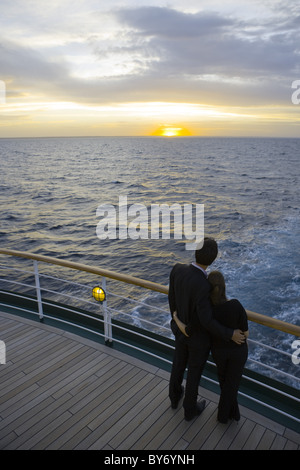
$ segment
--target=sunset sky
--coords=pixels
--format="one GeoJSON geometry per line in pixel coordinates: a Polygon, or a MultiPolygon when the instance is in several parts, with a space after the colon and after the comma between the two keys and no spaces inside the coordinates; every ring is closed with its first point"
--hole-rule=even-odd
{"type": "Polygon", "coordinates": [[[151,135],[234,136],[256,136],[299,137],[300,106],[292,103],[292,82],[300,79],[300,2],[292,0],[119,0],[0,0],[0,92],[0,137],[81,136],[147,136],[151,135]]]}

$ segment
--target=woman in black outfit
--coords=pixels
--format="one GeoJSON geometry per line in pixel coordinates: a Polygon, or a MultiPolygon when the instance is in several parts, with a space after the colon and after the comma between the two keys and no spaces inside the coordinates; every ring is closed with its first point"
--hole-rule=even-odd
{"type": "MultiPolygon", "coordinates": [[[[231,341],[226,341],[216,336],[212,338],[212,345],[211,349],[213,358],[217,366],[218,376],[221,392],[218,407],[218,413],[217,418],[220,423],[227,423],[228,419],[233,419],[237,421],[240,419],[240,415],[237,398],[238,391],[244,366],[248,356],[248,349],[246,340],[241,346],[231,341]]],[[[223,325],[230,328],[243,330],[246,339],[248,336],[248,324],[246,311],[237,299],[228,300],[226,296],[224,276],[218,271],[213,271],[209,274],[208,279],[212,286],[210,297],[215,318],[223,325]]],[[[185,329],[186,325],[179,320],[175,312],[173,317],[181,331],[187,336],[185,329]]]]}

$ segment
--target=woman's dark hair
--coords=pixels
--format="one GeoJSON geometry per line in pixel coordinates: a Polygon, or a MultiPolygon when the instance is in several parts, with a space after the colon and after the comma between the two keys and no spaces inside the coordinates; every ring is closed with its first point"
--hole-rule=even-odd
{"type": "Polygon", "coordinates": [[[212,238],[205,237],[204,240],[203,245],[201,249],[195,251],[195,258],[197,263],[206,266],[208,266],[213,263],[213,262],[216,258],[218,253],[218,249],[217,242],[212,238]]]}
{"type": "Polygon", "coordinates": [[[210,298],[213,305],[218,305],[223,303],[227,301],[226,292],[225,280],[221,272],[217,271],[212,271],[208,276],[208,280],[210,283],[212,287],[212,289],[210,293],[210,298]]]}

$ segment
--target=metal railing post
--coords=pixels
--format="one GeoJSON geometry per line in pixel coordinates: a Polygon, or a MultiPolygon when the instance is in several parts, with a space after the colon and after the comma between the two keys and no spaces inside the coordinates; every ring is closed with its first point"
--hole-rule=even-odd
{"type": "MultiPolygon", "coordinates": [[[[107,307],[107,294],[106,297],[104,301],[103,302],[103,308],[104,324],[104,328],[105,344],[111,346],[112,344],[112,332],[111,313],[110,311],[107,307]]],[[[106,279],[107,278],[103,277],[102,282],[102,287],[105,292],[106,292],[106,279]]]]}
{"type": "Polygon", "coordinates": [[[38,264],[37,260],[33,260],[34,267],[35,281],[36,288],[37,294],[38,308],[40,322],[41,321],[43,320],[43,308],[41,295],[40,282],[39,277],[38,264]]]}

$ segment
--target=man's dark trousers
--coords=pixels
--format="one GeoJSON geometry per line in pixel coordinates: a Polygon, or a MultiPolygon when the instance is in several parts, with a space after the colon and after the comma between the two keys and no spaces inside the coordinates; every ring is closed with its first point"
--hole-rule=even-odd
{"type": "Polygon", "coordinates": [[[192,341],[180,332],[175,334],[175,347],[173,363],[170,380],[169,389],[169,396],[172,403],[178,401],[181,395],[182,389],[182,383],[186,367],[188,368],[187,372],[185,392],[183,407],[187,413],[192,412],[196,409],[198,392],[198,388],[202,373],[210,351],[210,346],[201,347],[201,341],[192,341]]]}

